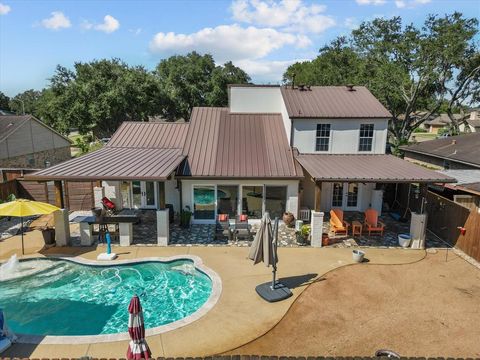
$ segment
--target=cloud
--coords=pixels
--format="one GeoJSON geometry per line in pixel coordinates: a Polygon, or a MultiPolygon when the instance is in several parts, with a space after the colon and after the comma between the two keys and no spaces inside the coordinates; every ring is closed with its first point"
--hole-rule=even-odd
{"type": "Polygon", "coordinates": [[[58,11],[55,11],[51,13],[51,17],[49,18],[44,19],[41,21],[41,25],[47,29],[58,30],[62,28],[67,28],[71,27],[71,23],[68,17],[65,16],[62,12],[58,11]]]}
{"type": "Polygon", "coordinates": [[[417,6],[418,5],[424,5],[432,1],[430,0],[395,0],[395,4],[397,7],[398,8],[413,8],[417,6]]]}
{"type": "Polygon", "coordinates": [[[103,23],[97,24],[90,23],[89,21],[84,20],[81,25],[82,28],[86,30],[91,30],[91,29],[99,31],[102,31],[106,33],[111,33],[119,29],[120,27],[120,22],[112,16],[110,15],[105,15],[103,23]]]}
{"type": "Polygon", "coordinates": [[[8,5],[1,3],[0,4],[0,15],[4,15],[8,14],[11,10],[11,7],[8,5]]]}
{"type": "Polygon", "coordinates": [[[374,6],[384,5],[386,2],[386,0],[356,0],[357,4],[362,5],[376,5],[374,6]]]}
{"type": "Polygon", "coordinates": [[[288,31],[319,33],[323,32],[327,29],[334,26],[336,23],[333,17],[323,14],[326,10],[326,6],[317,4],[307,5],[303,4],[302,0],[285,0],[279,1],[263,0],[234,0],[231,7],[234,19],[240,22],[275,28],[282,28],[288,31]]]}
{"type": "Polygon", "coordinates": [[[359,25],[358,19],[354,17],[346,17],[344,21],[344,26],[348,28],[349,29],[354,29],[358,27],[359,25]]]}
{"type": "Polygon", "coordinates": [[[284,72],[292,63],[307,61],[306,59],[295,59],[282,61],[256,60],[246,59],[233,62],[235,65],[241,68],[258,81],[266,83],[277,83],[281,82],[284,72]]]}
{"type": "Polygon", "coordinates": [[[136,36],[140,34],[142,32],[142,28],[135,28],[133,29],[129,29],[128,31],[136,36]]]}
{"type": "Polygon", "coordinates": [[[281,32],[271,28],[257,28],[252,26],[245,28],[236,24],[230,25],[221,25],[214,28],[205,28],[190,34],[177,34],[172,32],[166,33],[160,32],[156,34],[150,43],[150,51],[154,53],[159,53],[165,56],[177,54],[187,53],[194,50],[203,53],[211,53],[214,58],[217,62],[223,62],[229,60],[236,61],[250,59],[257,59],[265,57],[273,51],[281,48],[287,45],[292,45],[298,48],[303,48],[311,45],[310,39],[304,35],[281,32]]]}

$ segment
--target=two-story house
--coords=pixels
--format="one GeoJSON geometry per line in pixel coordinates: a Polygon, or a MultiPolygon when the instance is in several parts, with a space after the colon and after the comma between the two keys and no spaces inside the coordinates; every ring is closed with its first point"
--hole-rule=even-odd
{"type": "Polygon", "coordinates": [[[172,204],[175,212],[189,206],[197,223],[213,223],[219,213],[227,213],[232,217],[245,213],[251,221],[258,221],[267,210],[273,218],[288,210],[298,217],[301,209],[324,211],[337,207],[347,210],[363,210],[371,206],[382,207],[382,184],[396,182],[432,183],[455,181],[449,177],[385,154],[389,113],[365,87],[298,87],[284,86],[230,85],[229,90],[229,106],[224,108],[194,107],[189,123],[155,123],[126,122],[116,132],[109,143],[101,150],[41,171],[28,178],[40,181],[101,181],[103,193],[112,198],[118,207],[141,208],[162,208],[167,204],[172,204]]]}

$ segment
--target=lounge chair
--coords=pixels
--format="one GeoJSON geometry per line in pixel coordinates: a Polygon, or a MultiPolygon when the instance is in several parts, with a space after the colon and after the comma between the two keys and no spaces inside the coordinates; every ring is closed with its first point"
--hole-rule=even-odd
{"type": "Polygon", "coordinates": [[[365,211],[365,216],[364,225],[367,231],[368,231],[368,235],[370,236],[372,232],[383,236],[385,225],[384,223],[378,220],[378,212],[374,209],[370,208],[365,211]]]}
{"type": "Polygon", "coordinates": [[[216,228],[216,240],[223,240],[226,238],[229,242],[232,238],[232,232],[230,226],[229,215],[227,214],[219,214],[217,215],[216,228]]]}
{"type": "Polygon", "coordinates": [[[344,221],[343,217],[344,215],[342,210],[340,209],[332,209],[330,212],[330,230],[334,232],[336,236],[338,232],[339,233],[347,235],[350,224],[348,222],[344,221]]]}
{"type": "Polygon", "coordinates": [[[0,354],[10,347],[12,344],[11,340],[8,337],[9,334],[8,329],[6,325],[3,313],[3,312],[0,308],[0,354]]]}
{"type": "Polygon", "coordinates": [[[250,231],[250,227],[248,223],[248,216],[243,214],[238,216],[237,216],[235,220],[235,224],[233,233],[236,241],[240,239],[247,240],[253,240],[253,236],[251,232],[250,231]]]}

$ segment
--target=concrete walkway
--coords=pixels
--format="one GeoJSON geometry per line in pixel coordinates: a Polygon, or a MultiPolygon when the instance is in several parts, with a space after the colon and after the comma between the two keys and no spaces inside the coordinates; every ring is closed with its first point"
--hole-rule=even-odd
{"type": "MultiPolygon", "coordinates": [[[[283,302],[271,304],[260,299],[254,289],[257,284],[271,280],[271,271],[262,264],[255,266],[246,258],[249,249],[236,247],[190,247],[114,247],[120,259],[127,259],[157,256],[161,257],[186,254],[197,255],[203,260],[204,264],[219,274],[222,280],[223,292],[216,306],[202,318],[184,327],[159,335],[147,338],[154,357],[203,356],[226,352],[249,342],[266,333],[281,320],[297,297],[310,283],[321,280],[322,275],[334,269],[352,264],[351,249],[341,248],[279,248],[279,277],[293,289],[294,296],[283,302]]],[[[1,355],[15,357],[66,357],[70,358],[83,356],[102,357],[125,357],[127,341],[109,343],[60,345],[31,345],[17,344],[1,355]]],[[[95,259],[97,254],[104,251],[104,247],[94,248],[52,248],[42,252],[41,234],[36,231],[27,234],[25,240],[27,257],[64,255],[79,256],[89,259],[95,259]]],[[[426,252],[417,250],[389,249],[372,249],[366,249],[366,256],[371,264],[400,264],[416,262],[424,258],[426,252]]],[[[0,260],[5,260],[14,253],[20,254],[20,238],[16,236],[0,243],[0,260]]]]}

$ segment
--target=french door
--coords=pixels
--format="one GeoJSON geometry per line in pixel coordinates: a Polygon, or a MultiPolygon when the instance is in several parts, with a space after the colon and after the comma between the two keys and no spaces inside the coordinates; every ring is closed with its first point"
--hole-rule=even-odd
{"type": "Polygon", "coordinates": [[[155,182],[147,181],[132,181],[132,202],[133,208],[151,209],[155,209],[158,207],[157,204],[158,195],[157,194],[157,187],[155,182]]]}
{"type": "Polygon", "coordinates": [[[342,183],[338,182],[332,184],[332,191],[331,208],[340,208],[347,211],[353,211],[358,210],[359,206],[359,183],[342,183]]]}

